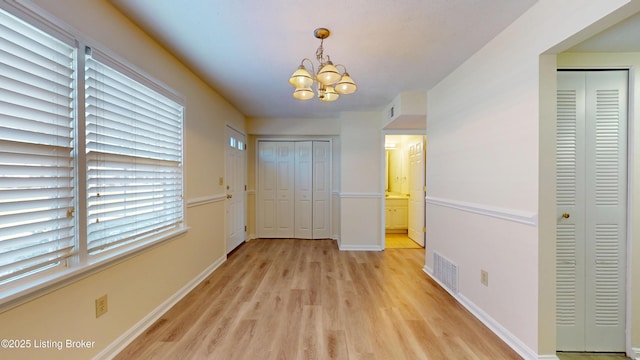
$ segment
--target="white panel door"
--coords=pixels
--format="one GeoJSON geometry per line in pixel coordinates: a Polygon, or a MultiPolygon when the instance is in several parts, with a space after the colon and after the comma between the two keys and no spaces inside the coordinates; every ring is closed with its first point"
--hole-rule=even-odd
{"type": "Polygon", "coordinates": [[[424,149],[424,142],[422,136],[419,141],[415,141],[409,144],[409,188],[410,194],[409,198],[408,221],[408,237],[423,247],[425,246],[425,232],[423,231],[425,219],[425,200],[424,196],[425,176],[424,149]]]}
{"type": "Polygon", "coordinates": [[[276,218],[277,228],[276,237],[283,238],[289,238],[294,237],[294,211],[295,207],[294,200],[295,193],[294,192],[295,181],[294,177],[295,155],[294,142],[276,142],[277,156],[277,177],[276,182],[277,186],[276,199],[276,218]]]}
{"type": "Polygon", "coordinates": [[[330,216],[331,212],[330,206],[331,188],[330,183],[331,155],[330,142],[326,141],[313,141],[313,148],[313,231],[312,238],[317,239],[325,239],[330,238],[331,234],[330,223],[330,216]]]}
{"type": "Polygon", "coordinates": [[[227,144],[225,154],[225,164],[226,190],[227,198],[225,206],[226,220],[226,249],[228,253],[244,242],[245,238],[245,197],[246,137],[232,128],[226,127],[227,144]]]}
{"type": "Polygon", "coordinates": [[[312,141],[305,141],[303,142],[295,142],[295,225],[294,238],[309,239],[313,238],[313,176],[313,162],[312,141]]]}
{"type": "Polygon", "coordinates": [[[275,238],[277,234],[276,203],[277,197],[277,143],[273,142],[258,142],[258,180],[257,203],[257,233],[259,237],[266,238],[275,238]]]}
{"type": "Polygon", "coordinates": [[[258,142],[258,192],[257,196],[258,218],[258,236],[264,238],[285,238],[294,236],[293,218],[294,210],[294,142],[258,142]]]}
{"type": "Polygon", "coordinates": [[[558,215],[557,238],[557,306],[558,350],[579,351],[625,351],[625,301],[626,213],[627,99],[628,71],[598,71],[588,72],[568,71],[558,73],[557,172],[557,203],[558,215]]]}

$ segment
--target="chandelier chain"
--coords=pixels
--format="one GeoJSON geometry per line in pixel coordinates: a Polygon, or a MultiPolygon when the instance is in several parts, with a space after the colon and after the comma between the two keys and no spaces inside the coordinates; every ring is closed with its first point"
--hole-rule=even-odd
{"type": "Polygon", "coordinates": [[[320,68],[325,65],[325,62],[323,54],[323,43],[324,39],[321,39],[321,43],[316,52],[316,57],[318,61],[320,64],[320,68]]]}

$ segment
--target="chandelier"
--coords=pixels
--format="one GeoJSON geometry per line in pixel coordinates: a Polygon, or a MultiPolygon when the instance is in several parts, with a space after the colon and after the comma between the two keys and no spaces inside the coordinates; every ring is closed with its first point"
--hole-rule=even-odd
{"type": "Polygon", "coordinates": [[[304,58],[298,68],[292,75],[288,82],[296,88],[292,96],[299,100],[307,100],[313,98],[315,94],[311,87],[315,84],[317,96],[321,101],[330,102],[338,99],[340,95],[351,94],[357,90],[357,86],[347,72],[345,66],[340,64],[334,65],[331,61],[329,55],[325,57],[323,53],[323,41],[330,36],[330,31],[325,28],[317,28],[314,32],[314,36],[322,41],[316,52],[316,57],[319,63],[317,75],[311,59],[304,58]],[[314,77],[312,77],[304,65],[306,60],[310,64],[314,77]],[[344,72],[340,73],[337,67],[342,67],[344,72]]]}

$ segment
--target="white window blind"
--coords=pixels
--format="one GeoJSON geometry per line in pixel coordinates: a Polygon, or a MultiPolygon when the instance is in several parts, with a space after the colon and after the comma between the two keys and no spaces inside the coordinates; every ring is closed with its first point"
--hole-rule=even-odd
{"type": "Polygon", "coordinates": [[[90,255],[121,248],[125,245],[148,240],[181,227],[183,222],[182,178],[182,132],[183,106],[156,91],[138,82],[91,56],[89,50],[86,59],[86,126],[88,249],[90,255]]]}
{"type": "Polygon", "coordinates": [[[0,10],[0,285],[26,275],[57,267],[66,266],[65,259],[77,252],[75,244],[74,197],[74,127],[74,48],[65,44],[0,10]]]}

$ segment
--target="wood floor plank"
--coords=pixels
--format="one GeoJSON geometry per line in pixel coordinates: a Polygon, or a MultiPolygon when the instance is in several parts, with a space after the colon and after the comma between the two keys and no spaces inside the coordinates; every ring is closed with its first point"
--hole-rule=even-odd
{"type": "Polygon", "coordinates": [[[467,311],[423,272],[424,249],[388,249],[382,252],[340,252],[333,240],[262,239],[249,242],[236,249],[224,264],[186,296],[119,354],[116,359],[379,359],[430,359],[434,360],[447,359],[521,359],[518,355],[467,311]]]}

